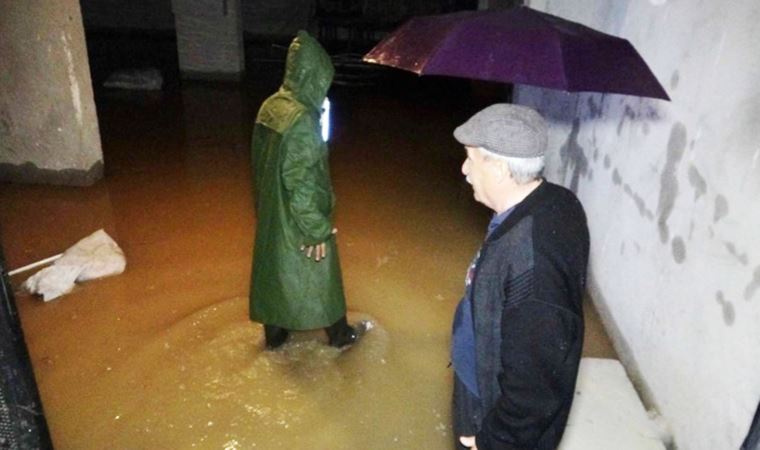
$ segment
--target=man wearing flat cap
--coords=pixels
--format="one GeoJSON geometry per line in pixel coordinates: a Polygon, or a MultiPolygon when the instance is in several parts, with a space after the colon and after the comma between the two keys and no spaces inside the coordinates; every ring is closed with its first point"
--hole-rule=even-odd
{"type": "Polygon", "coordinates": [[[455,138],[466,147],[467,156],[461,170],[474,190],[474,199],[494,211],[484,242],[468,270],[464,295],[454,316],[451,357],[454,370],[453,425],[458,448],[493,449],[554,449],[559,445],[571,406],[581,352],[584,329],[582,305],[589,248],[589,237],[585,214],[579,201],[571,191],[541,178],[547,142],[546,123],[535,110],[521,105],[495,104],[477,113],[454,131],[455,138]]]}

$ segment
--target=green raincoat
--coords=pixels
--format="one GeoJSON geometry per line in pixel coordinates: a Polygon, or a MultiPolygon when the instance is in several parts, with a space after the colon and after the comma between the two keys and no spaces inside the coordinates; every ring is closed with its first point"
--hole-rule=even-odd
{"type": "Polygon", "coordinates": [[[322,105],[333,77],[334,69],[328,55],[318,42],[301,30],[289,47],[283,84],[279,90],[261,105],[253,131],[252,151],[255,173],[255,190],[257,223],[250,298],[250,320],[294,330],[323,328],[339,320],[346,312],[342,281],[332,219],[335,201],[329,174],[327,145],[322,141],[319,120],[322,105]],[[306,257],[299,248],[326,242],[327,257],[318,262],[306,257]]]}

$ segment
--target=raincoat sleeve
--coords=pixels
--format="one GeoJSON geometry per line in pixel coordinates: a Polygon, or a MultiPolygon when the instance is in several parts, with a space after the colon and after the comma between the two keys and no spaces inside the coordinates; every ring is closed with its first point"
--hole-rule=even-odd
{"type": "Polygon", "coordinates": [[[296,119],[283,144],[285,153],[282,166],[282,178],[287,195],[285,201],[291,216],[302,233],[304,245],[315,245],[326,241],[331,235],[332,225],[330,219],[332,208],[333,195],[327,168],[326,155],[316,121],[305,113],[296,119]]]}
{"type": "Polygon", "coordinates": [[[568,342],[572,342],[579,331],[579,324],[575,315],[554,305],[537,300],[531,299],[507,308],[503,311],[501,361],[503,372],[498,376],[502,394],[495,405],[484,418],[481,430],[476,437],[477,447],[481,450],[511,450],[537,448],[537,442],[551,425],[567,401],[568,396],[572,396],[575,377],[567,368],[566,360],[571,357],[568,342]]]}

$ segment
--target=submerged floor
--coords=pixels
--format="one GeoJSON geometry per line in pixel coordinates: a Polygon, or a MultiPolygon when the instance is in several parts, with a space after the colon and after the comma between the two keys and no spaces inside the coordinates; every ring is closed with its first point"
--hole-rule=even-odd
{"type": "MultiPolygon", "coordinates": [[[[0,184],[0,232],[10,269],[60,252],[99,228],[104,228],[127,253],[127,271],[121,275],[80,285],[70,294],[49,303],[18,292],[17,301],[54,444],[61,449],[133,448],[138,449],[220,448],[315,449],[452,448],[449,405],[451,370],[447,368],[450,322],[462,289],[464,272],[483,235],[490,214],[475,202],[459,171],[463,153],[450,132],[488,99],[466,91],[446,101],[447,92],[399,95],[370,88],[336,88],[332,93],[335,129],[331,145],[332,176],[338,200],[337,227],[350,320],[372,318],[378,325],[354,348],[343,354],[325,345],[321,332],[297,334],[281,352],[263,352],[262,327],[247,320],[247,299],[254,230],[248,145],[252,118],[261,100],[276,88],[277,76],[254,72],[243,86],[190,83],[156,94],[99,91],[97,104],[105,158],[106,177],[90,189],[0,184]]],[[[615,357],[594,310],[587,306],[587,332],[584,356],[615,357]]]]}

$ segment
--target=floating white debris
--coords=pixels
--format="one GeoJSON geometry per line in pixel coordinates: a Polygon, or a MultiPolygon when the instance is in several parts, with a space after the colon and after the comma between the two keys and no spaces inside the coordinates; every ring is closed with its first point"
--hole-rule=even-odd
{"type": "Polygon", "coordinates": [[[136,90],[159,90],[162,88],[163,80],[161,73],[158,69],[152,68],[148,69],[129,69],[115,72],[111,74],[102,85],[109,88],[116,88],[136,90]]]}
{"type": "Polygon", "coordinates": [[[52,266],[45,268],[26,280],[23,287],[30,292],[43,295],[44,301],[48,301],[68,293],[73,289],[75,282],[81,282],[123,273],[127,262],[122,251],[116,243],[105,231],[101,229],[81,240],[63,253],[61,257],[56,259],[52,266]]]}

